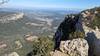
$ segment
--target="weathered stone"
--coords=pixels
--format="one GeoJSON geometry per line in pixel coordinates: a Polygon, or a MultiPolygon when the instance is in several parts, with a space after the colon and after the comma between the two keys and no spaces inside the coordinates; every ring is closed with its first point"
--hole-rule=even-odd
{"type": "Polygon", "coordinates": [[[89,47],[87,41],[84,39],[78,38],[80,39],[75,39],[66,41],[62,41],[60,46],[60,50],[64,53],[68,54],[70,56],[88,56],[88,49],[89,47]]]}
{"type": "Polygon", "coordinates": [[[65,56],[63,55],[68,56],[88,56],[88,51],[89,47],[87,41],[85,39],[79,38],[77,39],[69,40],[65,41],[61,41],[60,45],[59,49],[60,47],[60,51],[58,51],[52,52],[52,55],[50,56],[58,56],[56,55],[61,56],[65,56]]]}
{"type": "Polygon", "coordinates": [[[62,52],[55,50],[55,52],[51,51],[53,52],[50,52],[50,55],[53,56],[68,56],[68,55],[62,52]]]}

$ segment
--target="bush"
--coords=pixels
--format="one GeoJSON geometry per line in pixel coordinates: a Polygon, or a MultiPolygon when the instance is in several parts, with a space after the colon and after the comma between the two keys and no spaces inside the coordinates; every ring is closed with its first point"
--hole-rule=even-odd
{"type": "Polygon", "coordinates": [[[53,45],[53,43],[52,39],[48,37],[42,37],[38,39],[38,42],[35,42],[34,40],[33,45],[33,50],[30,54],[32,55],[30,56],[50,56],[50,51],[52,51],[54,43],[53,45]]]}
{"type": "Polygon", "coordinates": [[[69,34],[69,36],[70,39],[80,38],[84,38],[85,37],[85,33],[80,31],[76,31],[69,34]]]}
{"type": "Polygon", "coordinates": [[[95,16],[94,19],[90,25],[91,28],[95,29],[96,25],[100,30],[100,16],[95,16]]]}
{"type": "MultiPolygon", "coordinates": [[[[88,20],[89,22],[90,23],[85,25],[91,28],[94,29],[97,27],[100,29],[100,7],[95,7],[95,8],[87,10],[88,11],[90,11],[92,16],[92,19],[91,16],[88,20]],[[95,11],[97,11],[96,15],[95,12],[95,11]],[[91,20],[90,21],[90,19],[91,19],[91,20]]],[[[85,17],[85,19],[86,19],[86,18],[85,17]]],[[[85,22],[86,24],[86,21],[85,22]]]]}

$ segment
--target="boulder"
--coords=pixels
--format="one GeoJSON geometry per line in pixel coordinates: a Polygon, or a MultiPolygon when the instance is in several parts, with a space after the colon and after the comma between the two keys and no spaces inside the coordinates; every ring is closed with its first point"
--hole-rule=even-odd
{"type": "Polygon", "coordinates": [[[52,52],[52,55],[50,56],[58,56],[56,55],[61,56],[88,56],[88,51],[89,47],[87,41],[85,39],[79,38],[77,39],[69,40],[65,41],[61,41],[60,45],[59,49],[60,47],[60,51],[58,51],[52,52]]]}

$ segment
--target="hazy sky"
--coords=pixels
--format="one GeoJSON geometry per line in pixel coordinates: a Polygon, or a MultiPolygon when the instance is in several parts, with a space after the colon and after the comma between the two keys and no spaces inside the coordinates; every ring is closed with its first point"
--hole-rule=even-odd
{"type": "Polygon", "coordinates": [[[26,7],[35,8],[33,7],[44,8],[76,8],[80,9],[85,8],[83,9],[88,8],[89,8],[97,6],[100,6],[100,0],[10,0],[9,2],[4,5],[7,7],[16,7],[14,8],[19,7],[24,7],[22,8],[26,7]]]}

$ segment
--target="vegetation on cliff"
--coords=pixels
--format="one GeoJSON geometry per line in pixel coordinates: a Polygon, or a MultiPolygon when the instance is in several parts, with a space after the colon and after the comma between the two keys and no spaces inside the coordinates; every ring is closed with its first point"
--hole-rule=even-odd
{"type": "Polygon", "coordinates": [[[50,56],[50,51],[52,51],[54,44],[52,38],[46,37],[42,37],[37,40],[39,41],[33,41],[33,51],[26,55],[29,56],[50,56]]]}
{"type": "Polygon", "coordinates": [[[96,8],[88,9],[81,12],[84,14],[83,19],[83,21],[86,25],[87,26],[93,29],[95,29],[97,26],[100,30],[100,7],[94,7],[96,8]],[[85,17],[84,18],[84,16],[85,16],[85,17]]]}

